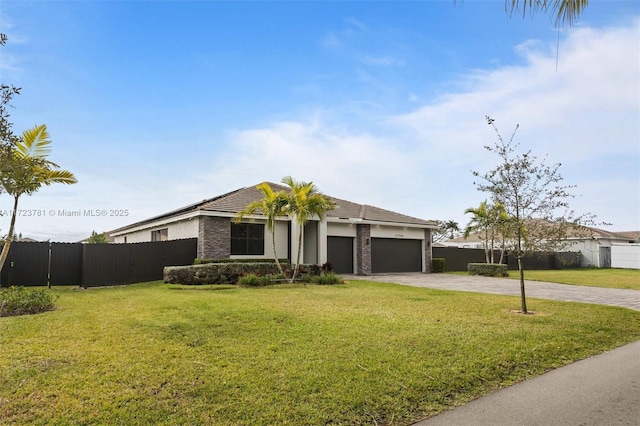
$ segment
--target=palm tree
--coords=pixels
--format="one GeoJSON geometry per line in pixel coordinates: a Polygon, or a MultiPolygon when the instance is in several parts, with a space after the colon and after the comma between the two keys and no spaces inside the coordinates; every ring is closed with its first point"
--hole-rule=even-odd
{"type": "Polygon", "coordinates": [[[497,202],[489,208],[489,217],[492,222],[496,232],[501,239],[501,248],[499,264],[503,263],[505,253],[506,253],[506,238],[511,235],[511,231],[512,221],[507,212],[504,205],[501,202],[497,202]]]}
{"type": "Polygon", "coordinates": [[[583,10],[588,4],[588,0],[505,0],[505,9],[511,14],[517,11],[522,13],[523,17],[526,16],[527,12],[531,15],[539,11],[545,13],[550,10],[556,14],[556,27],[560,24],[566,24],[570,27],[574,24],[575,20],[581,15],[583,10]]]}
{"type": "Polygon", "coordinates": [[[7,257],[14,233],[19,197],[25,194],[30,195],[39,190],[44,185],[48,186],[55,183],[72,184],[77,182],[75,176],[67,170],[60,170],[58,165],[46,159],[51,151],[51,143],[50,136],[45,125],[43,124],[23,132],[22,136],[10,152],[2,160],[0,168],[0,186],[5,192],[13,197],[13,208],[9,231],[0,256],[0,272],[3,267],[7,257]]]}
{"type": "Polygon", "coordinates": [[[485,200],[476,208],[468,208],[465,210],[465,214],[472,214],[472,218],[466,227],[463,235],[466,240],[471,234],[476,232],[482,235],[484,242],[484,246],[486,263],[493,263],[492,259],[490,259],[490,255],[493,257],[492,249],[489,248],[489,217],[487,209],[487,201],[485,200]]]}
{"type": "Polygon", "coordinates": [[[300,257],[302,249],[302,238],[304,226],[308,221],[315,217],[321,220],[324,218],[325,214],[335,208],[335,203],[327,196],[317,191],[316,186],[311,182],[297,182],[292,177],[288,176],[282,179],[282,182],[289,186],[290,192],[287,196],[287,203],[283,210],[292,218],[295,219],[299,227],[298,234],[298,247],[296,263],[291,281],[293,281],[297,275],[300,263],[300,257]]]}
{"type": "Polygon", "coordinates": [[[234,223],[239,223],[248,215],[252,215],[260,212],[261,215],[266,217],[266,221],[267,229],[271,232],[272,240],[272,247],[276,264],[280,273],[284,274],[283,269],[280,263],[276,250],[275,229],[275,225],[277,217],[286,215],[284,208],[287,202],[287,198],[284,191],[275,192],[268,183],[264,182],[255,187],[262,193],[263,198],[250,203],[247,207],[236,215],[233,219],[234,223]]]}
{"type": "Polygon", "coordinates": [[[449,239],[454,239],[455,237],[455,233],[460,231],[459,224],[454,220],[447,220],[449,221],[445,221],[442,225],[443,229],[446,233],[449,233],[449,239]]]}
{"type": "Polygon", "coordinates": [[[498,202],[494,204],[489,204],[486,199],[480,204],[478,208],[469,208],[465,210],[465,214],[469,213],[473,215],[471,220],[465,229],[464,234],[464,238],[468,238],[471,233],[478,232],[484,239],[485,256],[487,263],[494,263],[495,259],[494,250],[496,239],[500,237],[501,249],[499,263],[503,263],[504,257],[506,250],[506,239],[510,233],[510,227],[512,223],[505,209],[504,205],[498,202]]]}

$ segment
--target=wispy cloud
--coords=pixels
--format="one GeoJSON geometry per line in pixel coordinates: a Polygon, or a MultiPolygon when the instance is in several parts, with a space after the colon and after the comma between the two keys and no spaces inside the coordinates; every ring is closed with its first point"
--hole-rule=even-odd
{"type": "MultiPolygon", "coordinates": [[[[478,203],[487,196],[475,191],[470,170],[488,168],[494,160],[482,147],[493,142],[496,136],[483,120],[486,113],[494,117],[504,137],[509,137],[517,122],[522,126],[515,138],[524,149],[532,149],[540,158],[548,153],[550,162],[562,162],[567,184],[577,184],[582,197],[576,201],[576,206],[586,208],[605,220],[631,225],[640,216],[638,194],[639,123],[640,109],[637,95],[640,91],[636,36],[639,28],[637,21],[633,26],[600,30],[585,28],[574,30],[560,46],[559,66],[556,72],[556,46],[530,42],[517,47],[524,60],[523,65],[502,67],[492,70],[475,70],[463,77],[465,90],[443,96],[402,115],[388,114],[381,132],[353,132],[348,125],[332,117],[330,122],[318,115],[305,121],[279,122],[265,128],[237,131],[231,137],[232,151],[223,163],[216,164],[211,179],[226,176],[229,181],[256,182],[292,175],[321,184],[321,189],[334,195],[383,206],[427,218],[454,218],[464,222],[463,210],[478,203]],[[626,170],[627,180],[598,174],[598,164],[605,158],[631,168],[626,170]],[[627,212],[611,208],[623,198],[627,201],[627,212]]],[[[371,121],[371,127],[380,129],[381,123],[371,121]]]]}

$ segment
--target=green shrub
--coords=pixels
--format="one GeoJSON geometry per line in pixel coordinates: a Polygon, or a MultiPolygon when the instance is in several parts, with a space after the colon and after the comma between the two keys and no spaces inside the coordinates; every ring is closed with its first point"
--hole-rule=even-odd
{"type": "Polygon", "coordinates": [[[279,283],[284,283],[288,282],[287,277],[283,274],[278,273],[276,274],[270,274],[262,275],[255,273],[251,273],[241,276],[238,280],[238,285],[244,287],[254,287],[271,285],[279,283]]]}
{"type": "Polygon", "coordinates": [[[312,277],[311,280],[312,283],[320,285],[343,284],[344,282],[341,277],[332,273],[327,273],[312,277]]]}
{"type": "Polygon", "coordinates": [[[55,309],[55,302],[58,297],[46,289],[28,288],[12,286],[12,287],[0,289],[0,317],[21,315],[38,313],[55,309]]]}
{"type": "Polygon", "coordinates": [[[507,277],[508,273],[507,268],[509,267],[505,264],[500,264],[478,263],[468,263],[468,270],[469,274],[474,275],[479,275],[497,277],[507,277]]]}
{"type": "MultiPolygon", "coordinates": [[[[233,259],[227,258],[219,259],[199,258],[194,259],[194,265],[216,263],[214,264],[227,263],[271,263],[275,264],[275,260],[267,258],[249,258],[233,259]]],[[[288,259],[279,259],[280,263],[284,265],[289,263],[288,259]]]]}
{"type": "Polygon", "coordinates": [[[210,263],[194,265],[164,267],[163,279],[165,283],[191,285],[216,284],[236,284],[242,276],[252,273],[256,275],[263,276],[270,274],[275,274],[279,272],[274,262],[258,262],[254,263],[236,262],[229,262],[225,263],[210,263]]]}
{"type": "Polygon", "coordinates": [[[432,272],[436,273],[440,273],[445,272],[445,258],[433,258],[432,261],[432,272]]]}
{"type": "Polygon", "coordinates": [[[269,283],[267,277],[261,276],[251,273],[249,273],[240,277],[237,284],[243,287],[253,287],[264,286],[269,283]]]}
{"type": "Polygon", "coordinates": [[[297,281],[307,283],[322,285],[340,284],[344,283],[341,277],[332,273],[326,273],[318,275],[315,275],[311,273],[306,273],[298,276],[297,281]]]}

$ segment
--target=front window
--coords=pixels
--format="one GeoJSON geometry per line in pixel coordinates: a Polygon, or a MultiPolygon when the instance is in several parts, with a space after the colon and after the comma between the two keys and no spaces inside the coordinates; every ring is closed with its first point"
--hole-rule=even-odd
{"type": "Polygon", "coordinates": [[[264,255],[264,224],[242,223],[236,224],[232,223],[231,226],[231,255],[264,255]]]}
{"type": "Polygon", "coordinates": [[[151,231],[151,241],[167,241],[168,239],[168,228],[163,228],[165,229],[162,229],[151,231]]]}

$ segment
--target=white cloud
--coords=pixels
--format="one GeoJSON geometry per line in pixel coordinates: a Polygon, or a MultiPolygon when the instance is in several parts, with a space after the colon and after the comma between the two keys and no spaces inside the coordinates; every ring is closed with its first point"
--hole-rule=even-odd
{"type": "MultiPolygon", "coordinates": [[[[277,181],[285,175],[316,182],[323,191],[335,196],[373,204],[426,218],[452,218],[465,222],[464,209],[479,203],[486,195],[475,191],[470,170],[487,170],[495,161],[482,147],[495,141],[493,130],[484,121],[485,113],[493,116],[504,138],[510,137],[517,123],[522,125],[515,138],[524,149],[531,149],[540,157],[549,154],[549,162],[561,162],[571,180],[564,183],[578,185],[578,192],[585,195],[575,202],[604,219],[631,228],[640,214],[637,199],[638,188],[637,165],[629,171],[625,186],[618,181],[608,182],[606,173],[595,173],[603,157],[619,156],[620,165],[631,156],[638,159],[640,107],[637,95],[640,91],[637,55],[638,22],[631,27],[600,30],[576,29],[560,44],[559,65],[556,72],[556,45],[528,42],[516,47],[525,60],[523,65],[503,67],[490,71],[475,70],[463,79],[464,91],[444,96],[407,114],[387,117],[383,133],[353,132],[346,123],[326,122],[318,115],[307,120],[275,123],[265,128],[238,131],[230,137],[232,147],[212,169],[210,180],[255,183],[265,180],[277,181]],[[625,210],[610,208],[623,198],[629,207],[625,210]],[[609,191],[593,191],[597,187],[610,187],[609,191]]],[[[380,129],[381,122],[372,122],[370,127],[380,129]]]]}

